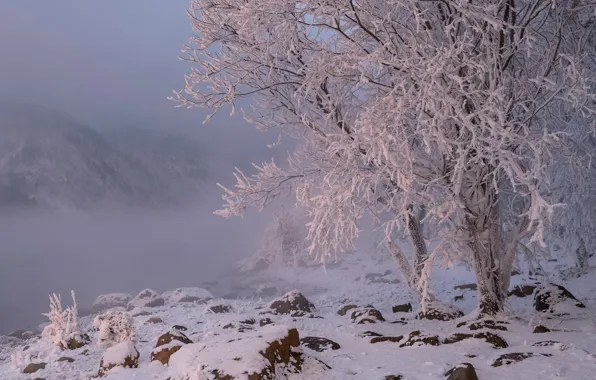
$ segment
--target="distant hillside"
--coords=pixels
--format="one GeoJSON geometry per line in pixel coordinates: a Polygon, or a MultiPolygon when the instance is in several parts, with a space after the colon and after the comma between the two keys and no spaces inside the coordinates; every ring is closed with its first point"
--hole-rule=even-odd
{"type": "Polygon", "coordinates": [[[183,138],[160,138],[159,134],[136,130],[127,134],[103,136],[93,129],[78,122],[66,114],[34,105],[14,104],[0,104],[0,208],[44,207],[54,209],[90,209],[104,205],[165,206],[181,202],[187,197],[196,195],[200,182],[204,177],[200,162],[199,146],[183,138]]]}

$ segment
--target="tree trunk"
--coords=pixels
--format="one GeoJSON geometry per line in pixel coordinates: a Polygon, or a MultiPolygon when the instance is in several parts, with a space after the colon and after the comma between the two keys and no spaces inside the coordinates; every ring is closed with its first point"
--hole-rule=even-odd
{"type": "Polygon", "coordinates": [[[417,216],[415,214],[413,206],[408,206],[408,212],[406,216],[407,228],[411,240],[414,253],[413,262],[414,272],[419,280],[422,276],[422,271],[429,256],[423,234],[422,227],[417,216]]]}
{"type": "Polygon", "coordinates": [[[390,239],[389,246],[390,252],[397,262],[399,268],[405,278],[407,283],[411,290],[418,297],[423,310],[426,304],[435,300],[433,292],[429,289],[420,290],[420,281],[423,275],[423,269],[429,257],[425,241],[422,232],[421,224],[413,211],[413,207],[409,206],[406,218],[406,227],[412,243],[413,259],[412,258],[413,265],[411,265],[407,257],[401,248],[390,239]]]}
{"type": "Polygon", "coordinates": [[[503,306],[505,297],[503,289],[503,283],[504,277],[500,263],[502,258],[504,258],[504,252],[501,239],[501,226],[498,221],[498,218],[489,218],[488,224],[487,228],[479,230],[473,220],[468,222],[470,237],[470,247],[473,253],[475,274],[476,274],[478,292],[479,296],[479,318],[486,317],[493,317],[503,311],[503,306]]]}

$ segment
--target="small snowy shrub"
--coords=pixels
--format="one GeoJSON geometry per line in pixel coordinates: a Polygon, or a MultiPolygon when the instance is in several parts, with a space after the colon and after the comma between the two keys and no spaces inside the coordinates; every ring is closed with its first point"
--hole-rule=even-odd
{"type": "Polygon", "coordinates": [[[96,317],[93,323],[93,327],[99,330],[98,338],[98,342],[101,346],[110,347],[122,342],[130,341],[132,342],[136,341],[136,331],[133,318],[126,312],[120,311],[109,311],[96,317]]]}
{"type": "Polygon", "coordinates": [[[82,341],[84,335],[80,330],[78,324],[78,307],[75,296],[75,292],[71,290],[71,294],[73,301],[73,305],[63,310],[60,295],[54,294],[50,295],[50,312],[43,314],[48,317],[50,323],[42,330],[42,337],[51,341],[52,344],[63,349],[70,348],[72,340],[79,342],[82,341]]]}

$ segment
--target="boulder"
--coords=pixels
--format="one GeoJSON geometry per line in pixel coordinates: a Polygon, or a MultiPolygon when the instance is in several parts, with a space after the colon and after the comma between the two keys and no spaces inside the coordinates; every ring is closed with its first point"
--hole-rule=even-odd
{"type": "Polygon", "coordinates": [[[90,343],[91,341],[90,337],[86,334],[79,334],[74,337],[70,338],[67,342],[67,349],[72,350],[78,349],[90,343]]]}
{"type": "Polygon", "coordinates": [[[128,311],[139,308],[150,308],[159,307],[165,305],[165,301],[163,297],[153,290],[149,289],[144,289],[146,290],[141,291],[137,296],[128,303],[127,308],[128,311]]]}
{"type": "Polygon", "coordinates": [[[383,335],[373,331],[366,331],[364,332],[359,334],[360,337],[382,337],[383,335]]]}
{"type": "Polygon", "coordinates": [[[124,293],[108,293],[110,294],[99,295],[95,300],[92,305],[91,310],[93,314],[97,314],[113,308],[121,307],[126,308],[128,304],[133,298],[132,294],[124,293]]]}
{"type": "Polygon", "coordinates": [[[230,305],[225,305],[221,304],[223,305],[216,305],[209,307],[209,311],[215,314],[218,314],[229,313],[232,309],[230,305]]]}
{"type": "Polygon", "coordinates": [[[480,320],[470,323],[468,327],[468,322],[461,322],[455,327],[459,328],[465,326],[469,328],[469,330],[476,331],[476,330],[487,329],[506,331],[509,329],[505,326],[508,322],[496,320],[488,319],[480,320]]]}
{"type": "Polygon", "coordinates": [[[180,342],[184,344],[188,344],[193,343],[187,336],[180,331],[172,329],[168,332],[160,336],[155,347],[163,346],[172,342],[172,341],[176,341],[180,342]]]}
{"type": "Polygon", "coordinates": [[[471,284],[466,284],[458,285],[454,286],[454,289],[457,290],[467,290],[476,291],[477,289],[477,284],[473,283],[469,283],[471,284]]]}
{"type": "Polygon", "coordinates": [[[406,304],[396,305],[392,307],[393,314],[394,313],[407,313],[412,312],[413,309],[411,304],[409,303],[406,304]]]}
{"type": "Polygon", "coordinates": [[[445,373],[446,380],[478,380],[478,378],[474,367],[469,363],[463,363],[451,369],[445,373]]]}
{"type": "Polygon", "coordinates": [[[184,287],[182,288],[178,288],[173,291],[167,291],[162,294],[162,297],[166,300],[168,304],[185,303],[196,303],[201,304],[205,303],[214,298],[213,294],[208,290],[202,288],[194,287],[184,287]]]}
{"type": "Polygon", "coordinates": [[[188,330],[188,328],[184,326],[180,325],[175,325],[171,327],[173,328],[171,329],[183,332],[188,330]]]}
{"type": "Polygon", "coordinates": [[[387,375],[382,379],[385,380],[401,380],[404,378],[400,375],[387,375]]]}
{"type": "Polygon", "coordinates": [[[302,293],[295,291],[290,291],[280,298],[271,302],[268,308],[270,313],[277,314],[289,314],[292,316],[303,316],[314,311],[315,307],[302,293]]]}
{"type": "Polygon", "coordinates": [[[27,340],[34,337],[39,335],[38,333],[28,330],[16,330],[7,335],[7,336],[18,339],[23,340],[27,340]]]}
{"type": "Polygon", "coordinates": [[[358,306],[357,305],[349,304],[350,305],[345,305],[340,308],[337,312],[338,315],[342,316],[346,315],[348,311],[358,308],[358,306]]]}
{"type": "Polygon", "coordinates": [[[534,306],[535,310],[540,312],[557,314],[558,315],[567,315],[570,309],[579,308],[583,309],[586,306],[581,302],[563,286],[554,284],[547,284],[539,287],[534,294],[534,306]]]}
{"type": "Polygon", "coordinates": [[[259,326],[261,327],[275,323],[269,318],[264,318],[259,321],[259,326]]]}
{"type": "Polygon", "coordinates": [[[43,369],[45,369],[46,365],[46,363],[42,363],[31,363],[26,366],[23,370],[23,373],[27,374],[31,374],[43,369]]]}
{"type": "Polygon", "coordinates": [[[471,333],[473,334],[457,333],[453,334],[449,336],[443,340],[443,344],[451,344],[455,343],[460,342],[467,339],[480,339],[485,341],[493,346],[493,348],[507,348],[508,346],[507,342],[500,336],[490,332],[484,331],[485,332],[471,333]]]}
{"type": "Polygon", "coordinates": [[[98,373],[98,377],[103,377],[107,372],[116,367],[131,368],[137,368],[138,366],[140,354],[132,341],[125,341],[108,348],[105,352],[101,361],[98,373]]]}
{"type": "Polygon", "coordinates": [[[145,321],[145,324],[156,324],[163,323],[163,322],[162,318],[158,317],[152,317],[145,321]]]}
{"type": "Polygon", "coordinates": [[[428,335],[417,330],[412,332],[411,332],[404,343],[400,344],[400,347],[420,346],[427,345],[436,346],[440,345],[439,339],[437,335],[428,335]]]}
{"type": "Polygon", "coordinates": [[[420,319],[435,320],[444,321],[448,321],[462,317],[465,314],[461,310],[451,305],[447,305],[437,302],[428,304],[425,311],[420,311],[417,317],[420,319]]]}
{"type": "Polygon", "coordinates": [[[374,336],[370,341],[371,344],[386,342],[398,343],[402,341],[403,340],[403,336],[374,336]]]}
{"type": "Polygon", "coordinates": [[[498,367],[504,365],[508,365],[525,360],[532,357],[539,356],[548,357],[552,356],[551,354],[537,353],[529,352],[524,353],[510,353],[504,354],[498,357],[492,365],[494,367],[498,367]]]}
{"type": "Polygon", "coordinates": [[[330,349],[333,350],[337,350],[341,348],[339,344],[333,341],[326,338],[316,337],[306,337],[301,339],[302,345],[310,349],[318,352],[322,352],[330,349]]]}
{"type": "Polygon", "coordinates": [[[267,380],[278,378],[276,371],[283,367],[284,371],[297,373],[301,371],[303,358],[299,348],[300,340],[297,329],[281,326],[266,326],[256,331],[250,332],[234,339],[224,335],[209,337],[210,340],[199,343],[185,345],[170,359],[169,367],[183,378],[190,377],[206,378],[220,380],[246,379],[251,380],[267,380]]]}
{"type": "Polygon", "coordinates": [[[508,294],[509,297],[514,296],[522,298],[522,297],[531,296],[536,288],[536,285],[525,284],[524,285],[520,285],[514,286],[510,292],[508,294]]]}
{"type": "Polygon", "coordinates": [[[542,325],[538,325],[534,328],[533,333],[535,334],[546,333],[551,331],[550,329],[542,325]]]}
{"type": "Polygon", "coordinates": [[[379,322],[383,322],[386,320],[381,313],[376,309],[372,307],[368,307],[364,308],[360,308],[355,310],[351,312],[351,318],[354,323],[361,324],[374,323],[379,322]]]}
{"type": "Polygon", "coordinates": [[[73,358],[69,357],[61,357],[56,361],[59,362],[66,362],[71,363],[75,361],[73,358]]]}

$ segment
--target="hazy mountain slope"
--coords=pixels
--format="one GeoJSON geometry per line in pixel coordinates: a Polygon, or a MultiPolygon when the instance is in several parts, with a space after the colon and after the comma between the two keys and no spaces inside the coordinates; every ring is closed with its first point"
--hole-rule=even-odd
{"type": "Polygon", "coordinates": [[[207,168],[206,159],[203,154],[204,150],[198,140],[182,132],[170,131],[158,131],[145,128],[132,127],[102,131],[102,135],[119,150],[131,157],[135,164],[143,167],[159,178],[163,186],[163,190],[172,202],[183,200],[196,196],[203,182],[207,176],[207,168]]]}
{"type": "MultiPolygon", "coordinates": [[[[169,161],[165,167],[148,163],[138,151],[130,154],[115,145],[93,129],[81,124],[65,114],[38,106],[18,104],[0,104],[0,207],[40,206],[55,209],[89,209],[104,205],[167,205],[174,202],[177,194],[172,194],[172,173],[183,172],[169,161]]],[[[181,162],[180,168],[187,167],[181,162]]],[[[145,152],[154,152],[149,149],[145,152]]]]}

